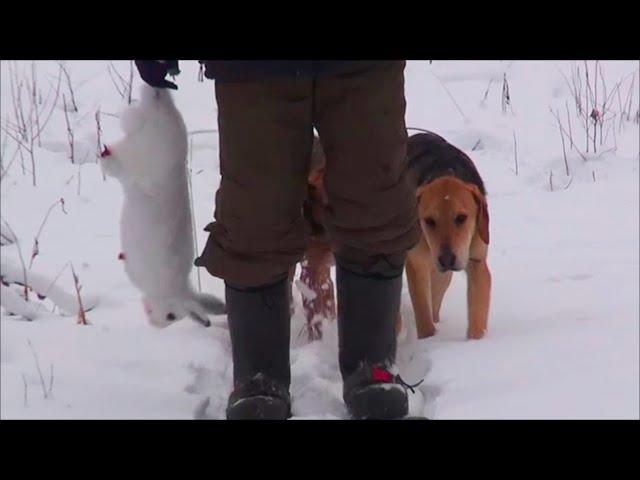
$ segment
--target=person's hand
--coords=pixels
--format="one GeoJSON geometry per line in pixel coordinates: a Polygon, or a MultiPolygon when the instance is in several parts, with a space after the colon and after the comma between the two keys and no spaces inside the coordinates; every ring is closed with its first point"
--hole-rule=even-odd
{"type": "Polygon", "coordinates": [[[143,81],[149,85],[156,88],[167,88],[177,90],[178,88],[176,84],[165,79],[167,74],[174,76],[180,73],[177,60],[169,60],[165,61],[155,60],[135,60],[135,63],[138,70],[143,81]]]}

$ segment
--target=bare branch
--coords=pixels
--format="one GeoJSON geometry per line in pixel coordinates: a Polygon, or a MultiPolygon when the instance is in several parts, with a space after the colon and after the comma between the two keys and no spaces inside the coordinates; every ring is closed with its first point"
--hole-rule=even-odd
{"type": "Polygon", "coordinates": [[[633,88],[635,84],[635,71],[633,76],[631,84],[627,95],[627,100],[625,100],[625,108],[627,122],[631,120],[631,109],[632,105],[633,95],[635,92],[633,88]]]}
{"type": "Polygon", "coordinates": [[[32,253],[29,265],[29,270],[31,269],[33,262],[35,258],[39,253],[39,238],[43,230],[45,224],[54,208],[60,204],[62,209],[63,213],[67,214],[64,208],[64,198],[60,198],[50,206],[46,213],[35,237],[34,242],[32,253]]]}
{"type": "Polygon", "coordinates": [[[80,292],[81,288],[78,275],[76,273],[72,263],[70,264],[71,268],[77,297],[79,307],[78,314],[78,319],[77,323],[83,325],[89,325],[89,324],[86,318],[86,313],[82,303],[80,292]]]}
{"type": "Polygon", "coordinates": [[[586,84],[585,95],[585,130],[587,134],[586,145],[586,152],[589,153],[589,116],[588,111],[589,113],[588,102],[589,100],[587,92],[591,90],[590,86],[588,68],[586,60],[584,61],[585,69],[586,84]]]}
{"type": "Polygon", "coordinates": [[[515,167],[516,175],[518,175],[518,162],[517,147],[517,143],[515,131],[513,131],[514,147],[514,153],[515,167]]]}
{"type": "Polygon", "coordinates": [[[565,184],[564,190],[567,190],[571,184],[573,179],[573,177],[570,177],[569,181],[566,186],[565,184]]]}
{"type": "Polygon", "coordinates": [[[466,122],[469,122],[469,119],[464,113],[449,90],[444,83],[433,71],[434,70],[429,70],[434,77],[436,78],[448,95],[456,107],[459,112],[462,116],[466,122]]]}
{"type": "Polygon", "coordinates": [[[25,373],[22,373],[22,377],[24,388],[24,406],[25,408],[28,407],[28,388],[26,378],[24,374],[25,373]]]}
{"type": "Polygon", "coordinates": [[[110,62],[107,69],[110,77],[114,86],[118,92],[120,96],[124,99],[125,97],[125,93],[121,88],[121,87],[118,82],[114,76],[112,72],[112,69],[116,71],[114,72],[118,75],[119,79],[123,79],[122,78],[117,70],[114,66],[112,68],[113,62],[110,62]]]}
{"type": "Polygon", "coordinates": [[[574,145],[572,134],[570,117],[568,105],[568,103],[566,100],[565,102],[567,117],[569,131],[570,147],[571,148],[573,149],[574,145]]]}
{"type": "Polygon", "coordinates": [[[70,149],[70,155],[71,163],[75,163],[74,146],[74,135],[71,126],[66,105],[66,98],[63,93],[63,101],[64,109],[63,107],[66,122],[68,137],[68,141],[70,149]]]}
{"type": "Polygon", "coordinates": [[[82,164],[78,164],[78,176],[77,191],[77,195],[80,195],[81,193],[81,172],[82,164]]]}
{"type": "Polygon", "coordinates": [[[503,75],[503,80],[502,97],[501,101],[502,105],[502,109],[503,115],[507,110],[507,106],[509,106],[511,101],[510,95],[509,92],[509,87],[506,76],[506,72],[503,75]]]}
{"type": "MultiPolygon", "coordinates": [[[[61,69],[65,76],[67,82],[67,86],[70,94],[71,107],[72,107],[74,112],[78,112],[78,108],[76,102],[71,78],[66,66],[63,62],[58,62],[61,69]]],[[[65,110],[66,112],[66,105],[65,110]]]]}
{"type": "MultiPolygon", "coordinates": [[[[39,105],[37,97],[37,78],[36,73],[35,62],[32,62],[31,68],[32,72],[32,106],[34,110],[36,132],[41,130],[40,125],[40,114],[39,105]]],[[[39,134],[37,137],[38,145],[41,148],[41,142],[39,134]]]]}
{"type": "MultiPolygon", "coordinates": [[[[199,250],[196,231],[195,213],[193,195],[192,175],[193,159],[193,137],[190,137],[189,142],[189,161],[188,174],[189,198],[191,206],[192,216],[191,214],[194,244],[194,251],[198,252],[199,250]]],[[[197,269],[198,291],[202,292],[200,269],[197,269]]]]}
{"type": "Polygon", "coordinates": [[[54,382],[54,366],[52,363],[50,366],[50,375],[48,393],[50,395],[52,395],[52,391],[54,382]]]}
{"type": "Polygon", "coordinates": [[[21,250],[20,243],[17,236],[9,224],[6,220],[2,219],[2,221],[8,230],[11,235],[15,240],[15,242],[18,252],[23,274],[24,288],[24,296],[26,301],[30,300],[29,299],[28,293],[27,270],[25,264],[23,255],[21,250]]]}
{"type": "Polygon", "coordinates": [[[485,105],[491,87],[494,80],[491,78],[488,85],[483,97],[482,102],[481,100],[481,105],[485,105]]]}
{"type": "Polygon", "coordinates": [[[564,159],[566,172],[566,175],[569,176],[569,169],[566,152],[564,137],[564,130],[561,123],[558,112],[554,113],[550,108],[552,114],[553,114],[557,121],[562,143],[564,159]]]}
{"type": "Polygon", "coordinates": [[[39,137],[48,123],[51,118],[57,104],[59,97],[62,73],[62,68],[60,67],[57,78],[57,84],[55,89],[49,91],[49,93],[44,103],[46,105],[48,101],[50,95],[53,90],[54,97],[50,107],[49,111],[44,120],[41,124],[41,127],[36,131],[36,135],[39,137]]]}
{"type": "Polygon", "coordinates": [[[130,67],[129,72],[128,89],[127,87],[128,95],[128,104],[130,105],[132,102],[132,97],[133,77],[133,62],[134,61],[130,60],[129,67],[130,67]]]}
{"type": "Polygon", "coordinates": [[[44,399],[48,399],[48,396],[43,375],[40,366],[38,357],[32,344],[30,340],[26,340],[32,352],[34,358],[41,383],[44,399]]]}
{"type": "MultiPolygon", "coordinates": [[[[556,119],[559,125],[559,127],[564,134],[566,134],[566,132],[563,127],[559,119],[559,118],[556,114],[551,108],[549,108],[550,112],[556,119]]],[[[576,150],[581,157],[585,162],[588,160],[585,154],[581,152],[577,146],[576,144],[576,150]]]]}
{"type": "Polygon", "coordinates": [[[97,133],[97,141],[96,160],[100,165],[103,181],[106,181],[106,177],[103,166],[99,159],[100,159],[102,152],[102,139],[101,141],[102,136],[101,121],[100,115],[101,115],[100,109],[99,107],[95,114],[96,125],[97,133]]]}

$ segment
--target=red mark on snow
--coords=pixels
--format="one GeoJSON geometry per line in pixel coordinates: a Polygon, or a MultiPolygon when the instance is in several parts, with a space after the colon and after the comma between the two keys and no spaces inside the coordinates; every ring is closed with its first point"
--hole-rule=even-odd
{"type": "Polygon", "coordinates": [[[112,155],[112,153],[109,148],[105,145],[104,149],[101,154],[101,158],[104,158],[112,155]]]}

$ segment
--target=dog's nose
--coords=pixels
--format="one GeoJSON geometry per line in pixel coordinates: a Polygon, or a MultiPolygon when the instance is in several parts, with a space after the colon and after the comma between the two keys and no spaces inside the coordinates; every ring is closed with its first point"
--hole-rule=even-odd
{"type": "Polygon", "coordinates": [[[443,248],[438,258],[439,264],[443,271],[453,270],[456,263],[456,257],[454,253],[448,248],[443,248]]]}

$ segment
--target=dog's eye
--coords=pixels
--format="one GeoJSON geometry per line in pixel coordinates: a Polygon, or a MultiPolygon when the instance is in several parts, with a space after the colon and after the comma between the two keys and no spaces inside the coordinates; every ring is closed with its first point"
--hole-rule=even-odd
{"type": "Polygon", "coordinates": [[[455,217],[454,221],[456,224],[457,225],[461,225],[466,221],[467,217],[467,215],[465,214],[460,214],[455,217]]]}
{"type": "Polygon", "coordinates": [[[429,217],[424,220],[424,221],[427,226],[433,228],[435,227],[436,223],[434,219],[430,217],[429,217]]]}
{"type": "Polygon", "coordinates": [[[167,313],[166,319],[170,321],[172,321],[176,319],[176,317],[174,313],[169,313],[168,315],[167,313]]]}

